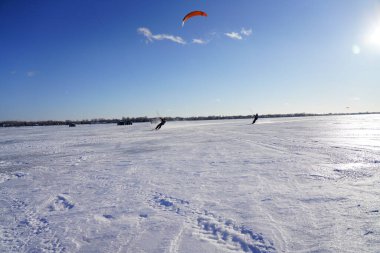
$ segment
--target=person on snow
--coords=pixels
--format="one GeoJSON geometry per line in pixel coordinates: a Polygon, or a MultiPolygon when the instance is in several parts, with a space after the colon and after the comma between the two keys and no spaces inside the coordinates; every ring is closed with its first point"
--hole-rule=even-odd
{"type": "Polygon", "coordinates": [[[253,124],[257,121],[258,117],[258,116],[257,112],[254,116],[254,119],[252,123],[253,124]]]}
{"type": "Polygon", "coordinates": [[[157,125],[155,129],[158,130],[163,126],[166,122],[165,118],[162,118],[160,117],[161,122],[157,125]]]}

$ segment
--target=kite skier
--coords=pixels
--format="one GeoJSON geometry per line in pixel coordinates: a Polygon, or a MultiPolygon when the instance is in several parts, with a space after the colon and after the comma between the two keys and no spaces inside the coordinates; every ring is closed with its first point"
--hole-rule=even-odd
{"type": "Polygon", "coordinates": [[[161,122],[157,125],[155,129],[158,130],[163,126],[166,122],[165,118],[160,117],[161,122]]]}
{"type": "Polygon", "coordinates": [[[254,119],[252,123],[253,124],[257,121],[258,117],[258,116],[257,112],[254,116],[254,119]]]}

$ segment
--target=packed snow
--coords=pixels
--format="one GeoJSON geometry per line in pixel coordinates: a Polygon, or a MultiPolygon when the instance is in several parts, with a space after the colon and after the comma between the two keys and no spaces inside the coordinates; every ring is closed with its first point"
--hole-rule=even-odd
{"type": "Polygon", "coordinates": [[[130,126],[104,125],[78,125],[74,129],[67,126],[0,128],[0,252],[206,252],[380,252],[380,115],[259,119],[253,126],[249,120],[167,122],[159,131],[152,130],[155,124],[143,123],[130,126]]]}

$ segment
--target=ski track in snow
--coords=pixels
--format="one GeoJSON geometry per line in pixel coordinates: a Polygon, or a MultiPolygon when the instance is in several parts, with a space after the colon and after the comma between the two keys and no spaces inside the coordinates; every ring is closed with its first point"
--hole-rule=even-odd
{"type": "Polygon", "coordinates": [[[180,242],[184,229],[184,223],[183,225],[182,223],[181,228],[177,235],[172,239],[169,250],[170,253],[177,253],[181,252],[179,250],[180,242]]]}
{"type": "MultiPolygon", "coordinates": [[[[151,200],[151,206],[165,211],[169,211],[176,215],[183,216],[184,220],[186,220],[199,236],[199,237],[216,245],[232,251],[239,251],[257,253],[263,253],[276,252],[272,242],[266,241],[261,234],[255,233],[252,229],[235,224],[231,219],[226,219],[211,212],[193,207],[189,201],[169,196],[162,193],[156,193],[151,200]]],[[[178,237],[174,238],[174,244],[177,245],[178,237]]],[[[182,234],[182,228],[178,236],[182,234]]],[[[177,252],[177,250],[173,250],[172,252],[177,252]]]]}

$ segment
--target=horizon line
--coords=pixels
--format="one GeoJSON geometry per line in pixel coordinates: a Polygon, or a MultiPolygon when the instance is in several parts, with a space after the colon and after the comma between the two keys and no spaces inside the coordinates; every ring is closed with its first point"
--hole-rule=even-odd
{"type": "MultiPolygon", "coordinates": [[[[153,117],[143,116],[131,117],[127,116],[123,116],[120,118],[106,118],[102,117],[87,119],[83,119],[69,120],[71,119],[59,120],[50,119],[44,120],[0,120],[1,124],[12,122],[16,123],[25,122],[31,123],[38,122],[78,122],[85,121],[83,122],[90,121],[111,121],[118,120],[120,121],[126,119],[144,119],[149,120],[159,118],[158,116],[153,117]]],[[[263,118],[280,117],[296,117],[319,116],[327,116],[352,115],[375,114],[380,114],[380,112],[371,112],[368,111],[364,112],[340,112],[330,113],[332,112],[326,113],[304,113],[306,112],[298,113],[278,113],[262,114],[258,115],[263,118]]],[[[246,115],[219,115],[197,116],[189,116],[185,117],[181,116],[172,116],[162,117],[171,120],[181,120],[212,119],[220,119],[237,118],[235,119],[242,118],[247,118],[252,117],[253,114],[246,115]]]]}

